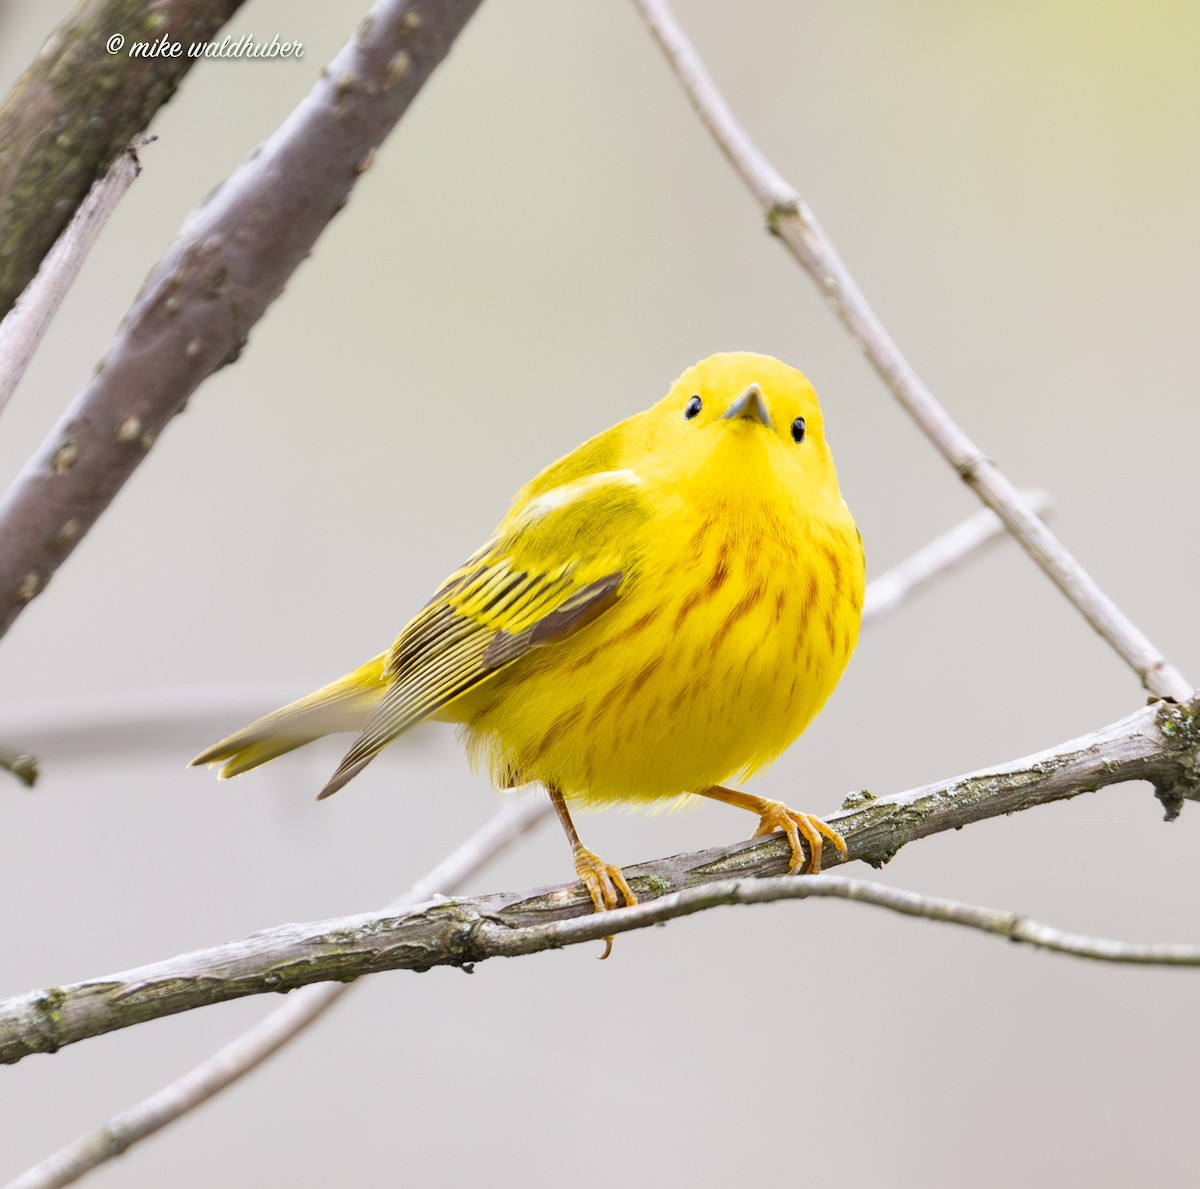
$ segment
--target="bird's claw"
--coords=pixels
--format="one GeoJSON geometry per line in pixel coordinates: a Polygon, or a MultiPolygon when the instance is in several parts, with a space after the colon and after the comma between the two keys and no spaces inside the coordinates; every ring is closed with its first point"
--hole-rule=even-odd
{"type": "MultiPolygon", "coordinates": [[[[618,906],[618,894],[627,907],[639,902],[625,878],[620,867],[603,862],[595,853],[581,846],[575,850],[574,858],[577,875],[588,892],[596,912],[610,911],[618,906]]],[[[611,935],[604,938],[606,948],[600,959],[606,959],[611,952],[613,939],[611,935]]]]}
{"type": "Polygon", "coordinates": [[[828,839],[844,858],[847,853],[845,841],[833,828],[817,817],[796,811],[779,801],[763,801],[759,826],[751,837],[757,837],[779,831],[786,835],[792,851],[788,872],[794,874],[802,870],[810,874],[817,874],[821,869],[823,838],[828,839]],[[801,838],[807,846],[809,859],[806,865],[806,854],[801,838]]]}

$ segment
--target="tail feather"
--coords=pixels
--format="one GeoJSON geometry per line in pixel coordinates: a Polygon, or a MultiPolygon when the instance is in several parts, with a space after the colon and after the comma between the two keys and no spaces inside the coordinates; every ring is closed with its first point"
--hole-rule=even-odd
{"type": "Polygon", "coordinates": [[[387,688],[383,673],[388,654],[383,653],[336,681],[291,704],[264,716],[207,749],[191,761],[192,765],[223,764],[218,775],[223,779],[240,774],[325,735],[345,731],[360,730],[387,688]]]}
{"type": "Polygon", "coordinates": [[[353,761],[350,757],[345,757],[333,775],[318,794],[316,800],[325,799],[337,792],[366,767],[378,752],[374,751],[364,757],[353,761]]]}

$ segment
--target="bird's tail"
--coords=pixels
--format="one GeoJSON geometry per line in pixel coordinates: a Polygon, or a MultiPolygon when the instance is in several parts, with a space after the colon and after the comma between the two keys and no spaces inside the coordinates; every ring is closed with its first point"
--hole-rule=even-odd
{"type": "Polygon", "coordinates": [[[192,765],[223,764],[218,775],[223,779],[240,774],[327,734],[360,729],[387,689],[383,675],[388,653],[383,653],[345,676],[305,697],[259,719],[207,749],[191,761],[192,765]]]}

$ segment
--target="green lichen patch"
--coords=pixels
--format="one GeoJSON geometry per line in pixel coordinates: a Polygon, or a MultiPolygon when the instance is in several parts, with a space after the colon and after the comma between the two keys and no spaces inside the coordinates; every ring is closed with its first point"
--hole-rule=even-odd
{"type": "Polygon", "coordinates": [[[848,793],[841,803],[841,809],[848,811],[860,809],[877,800],[876,795],[866,788],[848,793]]]}

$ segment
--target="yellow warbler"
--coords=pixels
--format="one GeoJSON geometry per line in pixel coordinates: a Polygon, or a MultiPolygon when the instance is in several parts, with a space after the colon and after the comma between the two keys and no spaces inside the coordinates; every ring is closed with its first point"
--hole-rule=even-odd
{"type": "Polygon", "coordinates": [[[234,776],[325,734],[351,729],[360,733],[319,797],[335,793],[399,735],[428,718],[463,724],[469,755],[504,789],[537,780],[547,788],[573,848],[576,869],[598,910],[637,899],[620,872],[581,845],[565,803],[662,802],[690,793],[709,797],[760,814],[759,834],[784,829],[792,846],[792,872],[802,867],[806,842],[812,871],[820,870],[822,835],[844,852],[844,842],[827,824],[778,802],[724,788],[721,782],[763,769],[803,731],[835,687],[857,642],[864,584],[863,544],[839,489],[815,392],[803,374],[765,355],[726,352],[686,370],[660,402],[593,438],[544,470],[520,491],[490,540],[443,582],[428,605],[405,626],[391,648],[334,683],[247,726],[201,754],[193,763],[223,763],[221,776],[234,776]]]}

